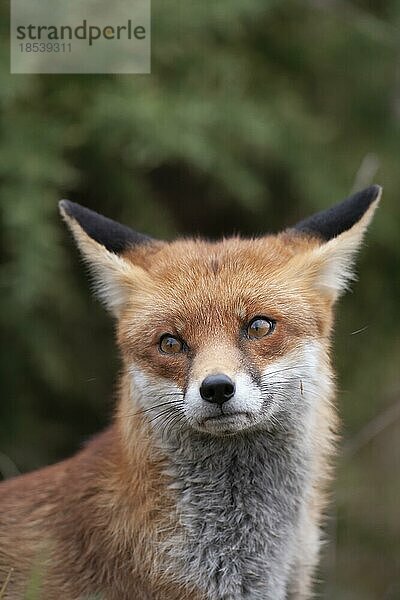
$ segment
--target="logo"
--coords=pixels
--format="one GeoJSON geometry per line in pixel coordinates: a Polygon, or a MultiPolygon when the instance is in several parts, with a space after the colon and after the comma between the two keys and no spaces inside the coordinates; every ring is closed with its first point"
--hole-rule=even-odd
{"type": "Polygon", "coordinates": [[[150,73],[150,0],[115,0],[111,3],[103,0],[71,0],[67,3],[63,0],[11,0],[11,73],[150,73]]]}

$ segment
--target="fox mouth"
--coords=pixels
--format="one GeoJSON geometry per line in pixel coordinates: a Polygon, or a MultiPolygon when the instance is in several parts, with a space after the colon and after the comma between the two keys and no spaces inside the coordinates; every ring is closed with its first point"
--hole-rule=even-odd
{"type": "Polygon", "coordinates": [[[204,422],[213,421],[217,421],[221,422],[225,421],[234,420],[241,416],[248,416],[248,413],[244,412],[238,412],[236,413],[232,413],[228,414],[222,413],[208,417],[203,420],[203,424],[204,422]]]}
{"type": "Polygon", "coordinates": [[[246,412],[237,412],[228,414],[222,413],[204,418],[199,423],[199,428],[210,433],[221,434],[232,434],[247,428],[250,426],[250,415],[246,412]]]}

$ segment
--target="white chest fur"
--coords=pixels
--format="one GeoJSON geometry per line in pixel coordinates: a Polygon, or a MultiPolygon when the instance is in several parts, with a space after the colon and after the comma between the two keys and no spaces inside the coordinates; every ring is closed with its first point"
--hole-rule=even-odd
{"type": "Polygon", "coordinates": [[[182,527],[181,534],[174,539],[168,550],[171,561],[170,568],[179,574],[182,581],[191,582],[198,588],[202,589],[209,600],[280,600],[286,597],[287,584],[295,547],[299,512],[307,485],[307,459],[294,441],[288,441],[285,433],[272,435],[264,432],[250,435],[218,439],[195,435],[170,452],[171,474],[175,473],[173,486],[177,493],[177,515],[182,527]]]}

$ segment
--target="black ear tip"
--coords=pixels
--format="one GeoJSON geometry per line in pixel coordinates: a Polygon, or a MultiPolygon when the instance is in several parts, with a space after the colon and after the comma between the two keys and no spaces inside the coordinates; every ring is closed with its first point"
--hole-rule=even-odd
{"type": "Polygon", "coordinates": [[[357,196],[364,197],[366,201],[370,200],[370,204],[371,203],[378,198],[381,194],[383,190],[382,186],[381,186],[377,184],[374,184],[369,187],[361,191],[356,194],[357,196]]]}
{"type": "Polygon", "coordinates": [[[342,202],[340,206],[347,206],[349,209],[351,206],[355,214],[359,211],[359,218],[367,211],[371,204],[375,201],[380,198],[382,191],[382,186],[375,184],[369,187],[359,191],[355,193],[351,196],[342,202]]]}
{"type": "Polygon", "coordinates": [[[69,200],[60,200],[59,205],[61,213],[76,220],[89,237],[101,244],[108,250],[117,254],[121,253],[130,247],[151,242],[151,238],[145,235],[136,232],[128,227],[99,214],[94,211],[69,200]]]}
{"type": "Polygon", "coordinates": [[[338,235],[351,228],[366,212],[374,201],[378,200],[382,191],[382,187],[378,185],[373,185],[358,192],[347,198],[340,203],[332,207],[317,213],[297,224],[294,229],[299,232],[319,237],[326,241],[338,235]]]}
{"type": "Polygon", "coordinates": [[[378,184],[373,184],[371,187],[371,189],[375,190],[376,195],[383,192],[383,188],[384,187],[378,184]]]}
{"type": "Polygon", "coordinates": [[[58,204],[61,214],[65,214],[70,217],[73,218],[79,222],[81,216],[85,214],[88,215],[89,213],[96,214],[96,213],[79,204],[66,199],[61,199],[58,204]]]}
{"type": "Polygon", "coordinates": [[[64,199],[59,201],[58,205],[61,212],[65,212],[66,214],[70,214],[70,209],[69,205],[72,203],[68,200],[66,200],[64,199]]]}
{"type": "MultiPolygon", "coordinates": [[[[59,208],[62,213],[64,213],[80,222],[84,216],[88,217],[90,215],[96,215],[97,213],[79,204],[66,199],[62,199],[59,203],[59,208]]],[[[100,217],[102,215],[97,215],[100,217]]]]}

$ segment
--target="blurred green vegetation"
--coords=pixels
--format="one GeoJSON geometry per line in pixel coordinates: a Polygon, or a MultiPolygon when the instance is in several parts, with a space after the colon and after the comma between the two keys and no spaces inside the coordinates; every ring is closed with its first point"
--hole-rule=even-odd
{"type": "Polygon", "coordinates": [[[360,257],[360,280],[339,307],[335,347],[345,451],[339,460],[334,507],[327,529],[329,539],[321,572],[323,598],[346,600],[400,599],[400,444],[399,305],[400,211],[397,192],[400,186],[400,58],[399,43],[400,5],[396,0],[281,2],[270,0],[171,1],[152,0],[152,74],[143,76],[9,76],[8,5],[0,5],[0,217],[1,221],[0,318],[1,337],[0,470],[4,476],[44,465],[72,453],[85,439],[107,423],[112,412],[114,383],[119,365],[112,341],[112,324],[90,295],[78,257],[57,213],[57,200],[65,196],[154,236],[170,238],[178,234],[200,234],[212,237],[235,232],[250,234],[274,231],[338,200],[354,190],[375,182],[385,185],[384,199],[360,257]]]}

